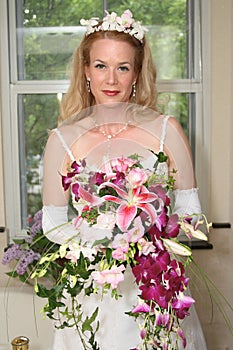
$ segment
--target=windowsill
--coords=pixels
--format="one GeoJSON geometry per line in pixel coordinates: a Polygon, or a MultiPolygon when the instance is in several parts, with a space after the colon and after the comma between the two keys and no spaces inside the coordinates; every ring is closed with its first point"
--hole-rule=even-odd
{"type": "Polygon", "coordinates": [[[195,241],[197,240],[193,241],[186,241],[188,240],[182,241],[182,240],[180,241],[181,243],[186,245],[192,249],[213,249],[213,245],[210,243],[206,241],[200,241],[202,240],[195,241]]]}

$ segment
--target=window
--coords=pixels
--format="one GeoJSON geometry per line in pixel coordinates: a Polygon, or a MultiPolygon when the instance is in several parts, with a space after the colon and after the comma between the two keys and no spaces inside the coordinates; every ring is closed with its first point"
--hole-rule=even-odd
{"type": "Polygon", "coordinates": [[[155,63],[158,69],[159,106],[162,112],[176,116],[181,123],[190,140],[195,158],[199,156],[197,150],[197,135],[201,129],[202,121],[203,93],[200,6],[199,1],[189,0],[106,1],[86,0],[81,1],[73,0],[54,1],[44,0],[39,2],[35,0],[2,0],[0,5],[1,15],[1,22],[2,68],[1,72],[2,88],[2,103],[5,183],[7,224],[12,236],[19,234],[20,230],[28,225],[28,220],[41,206],[41,160],[46,140],[48,135],[47,130],[56,126],[61,96],[65,93],[69,84],[67,70],[72,53],[82,38],[85,28],[78,25],[81,18],[102,17],[103,10],[122,12],[128,8],[148,27],[149,31],[147,35],[155,63]]]}

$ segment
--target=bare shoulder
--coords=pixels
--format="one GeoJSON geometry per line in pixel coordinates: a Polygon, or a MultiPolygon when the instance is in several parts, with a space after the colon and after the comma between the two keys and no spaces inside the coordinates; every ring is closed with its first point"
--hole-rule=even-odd
{"type": "Polygon", "coordinates": [[[183,128],[179,121],[173,116],[170,116],[168,120],[168,125],[169,123],[170,127],[174,128],[174,129],[179,135],[181,137],[185,139],[187,139],[187,137],[186,136],[183,128]]]}

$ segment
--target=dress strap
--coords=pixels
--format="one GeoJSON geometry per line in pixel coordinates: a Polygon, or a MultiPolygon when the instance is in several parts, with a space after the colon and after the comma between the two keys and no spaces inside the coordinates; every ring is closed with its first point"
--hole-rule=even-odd
{"type": "Polygon", "coordinates": [[[72,152],[65,141],[59,129],[55,128],[56,129],[53,129],[56,134],[60,140],[64,148],[68,154],[71,160],[74,161],[75,161],[75,158],[72,152]]]}
{"type": "Polygon", "coordinates": [[[163,118],[162,125],[162,129],[160,143],[160,152],[163,152],[164,144],[166,136],[167,123],[169,118],[171,117],[167,115],[163,118]]]}

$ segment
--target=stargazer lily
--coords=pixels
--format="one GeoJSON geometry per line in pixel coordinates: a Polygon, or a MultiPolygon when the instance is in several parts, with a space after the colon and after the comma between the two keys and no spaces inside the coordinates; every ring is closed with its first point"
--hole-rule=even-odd
{"type": "Polygon", "coordinates": [[[80,197],[81,198],[93,206],[97,206],[101,205],[104,201],[104,199],[100,197],[95,196],[97,195],[92,194],[84,189],[82,186],[79,186],[78,193],[80,197]]]}
{"type": "Polygon", "coordinates": [[[150,203],[154,201],[159,197],[155,193],[149,192],[145,186],[141,186],[136,188],[130,188],[127,192],[116,185],[110,182],[104,182],[99,188],[99,190],[105,187],[110,187],[114,189],[119,196],[119,197],[112,195],[106,195],[102,197],[107,201],[110,201],[120,205],[116,211],[117,225],[123,233],[127,230],[137,214],[137,210],[140,209],[148,215],[150,220],[150,224],[154,224],[157,217],[157,213],[155,207],[150,203]]]}

